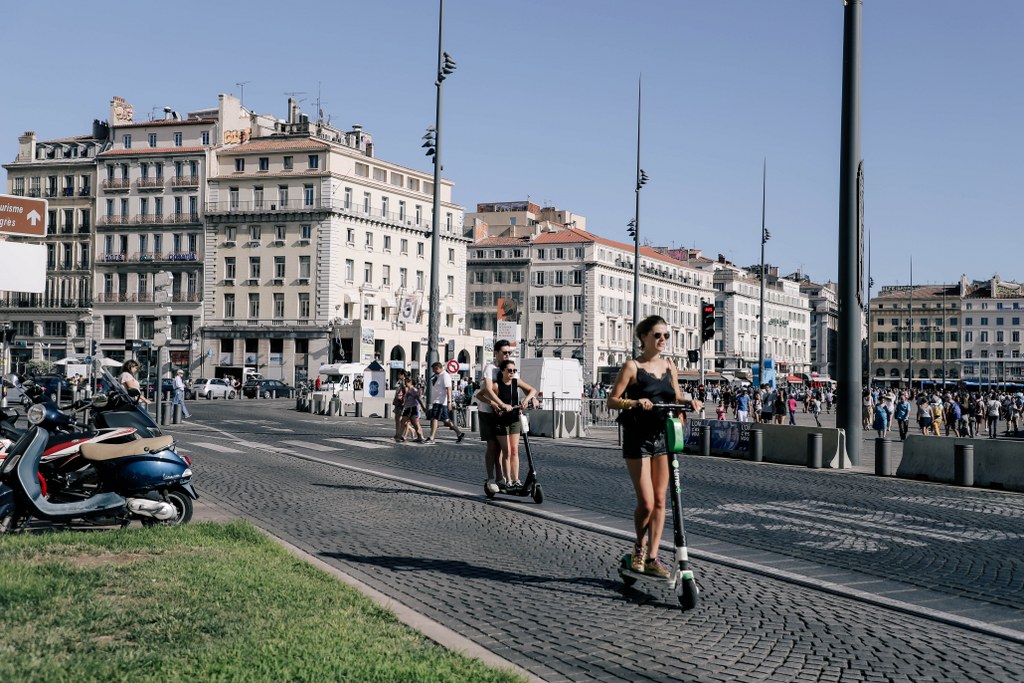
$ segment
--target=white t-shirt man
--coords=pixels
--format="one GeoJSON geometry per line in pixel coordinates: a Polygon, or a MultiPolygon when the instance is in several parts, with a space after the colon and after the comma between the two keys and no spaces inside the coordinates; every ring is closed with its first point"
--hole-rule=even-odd
{"type": "MultiPolygon", "coordinates": [[[[483,380],[489,379],[493,384],[497,384],[500,374],[500,372],[497,365],[492,360],[484,368],[482,376],[483,380]]],[[[486,413],[494,413],[493,407],[487,402],[481,401],[477,403],[479,412],[486,413]]]]}
{"type": "Polygon", "coordinates": [[[442,405],[447,406],[449,402],[448,398],[452,383],[450,375],[447,372],[443,371],[435,373],[431,379],[431,401],[432,405],[442,405]]]}

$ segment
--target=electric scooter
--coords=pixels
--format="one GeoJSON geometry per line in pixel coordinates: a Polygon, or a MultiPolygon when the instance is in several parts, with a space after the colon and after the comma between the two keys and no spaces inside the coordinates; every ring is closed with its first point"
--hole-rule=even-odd
{"type": "Polygon", "coordinates": [[[488,499],[493,499],[498,494],[522,497],[531,497],[536,504],[541,504],[544,498],[543,491],[538,479],[532,456],[528,435],[529,428],[527,419],[520,409],[516,407],[515,412],[519,413],[519,419],[522,426],[521,437],[527,457],[528,470],[527,475],[521,486],[500,485],[492,480],[486,482],[484,488],[485,494],[488,499]]]}
{"type": "MultiPolygon", "coordinates": [[[[665,422],[666,446],[670,461],[671,478],[669,490],[672,510],[674,557],[668,578],[663,578],[635,571],[631,567],[631,557],[629,553],[622,556],[619,563],[618,572],[626,587],[631,587],[638,581],[649,582],[666,587],[676,593],[682,609],[686,611],[696,607],[700,592],[689,564],[682,514],[682,506],[680,464],[678,456],[685,448],[684,419],[675,417],[668,417],[665,422]]],[[[676,404],[654,404],[654,409],[671,410],[691,409],[690,405],[676,404]]]]}

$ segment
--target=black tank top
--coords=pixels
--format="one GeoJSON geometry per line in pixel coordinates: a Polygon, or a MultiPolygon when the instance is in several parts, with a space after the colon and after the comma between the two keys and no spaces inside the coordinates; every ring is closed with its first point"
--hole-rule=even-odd
{"type": "Polygon", "coordinates": [[[657,377],[638,365],[637,366],[636,383],[628,385],[625,392],[627,398],[633,400],[641,398],[647,398],[656,404],[661,403],[676,403],[676,392],[672,380],[672,375],[667,366],[662,377],[657,377]]]}

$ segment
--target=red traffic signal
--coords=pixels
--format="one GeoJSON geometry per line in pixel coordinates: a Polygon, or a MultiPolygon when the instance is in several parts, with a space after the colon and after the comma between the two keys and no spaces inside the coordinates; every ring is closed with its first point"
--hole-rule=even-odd
{"type": "Polygon", "coordinates": [[[701,331],[701,337],[703,343],[713,338],[715,334],[715,305],[712,303],[702,303],[701,331]]]}

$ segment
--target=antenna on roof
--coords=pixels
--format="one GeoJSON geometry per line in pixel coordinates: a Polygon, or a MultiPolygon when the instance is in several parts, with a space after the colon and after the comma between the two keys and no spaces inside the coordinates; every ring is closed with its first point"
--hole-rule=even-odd
{"type": "Polygon", "coordinates": [[[239,98],[241,107],[244,106],[244,86],[252,81],[243,81],[234,83],[239,87],[240,91],[240,96],[239,98]]]}

